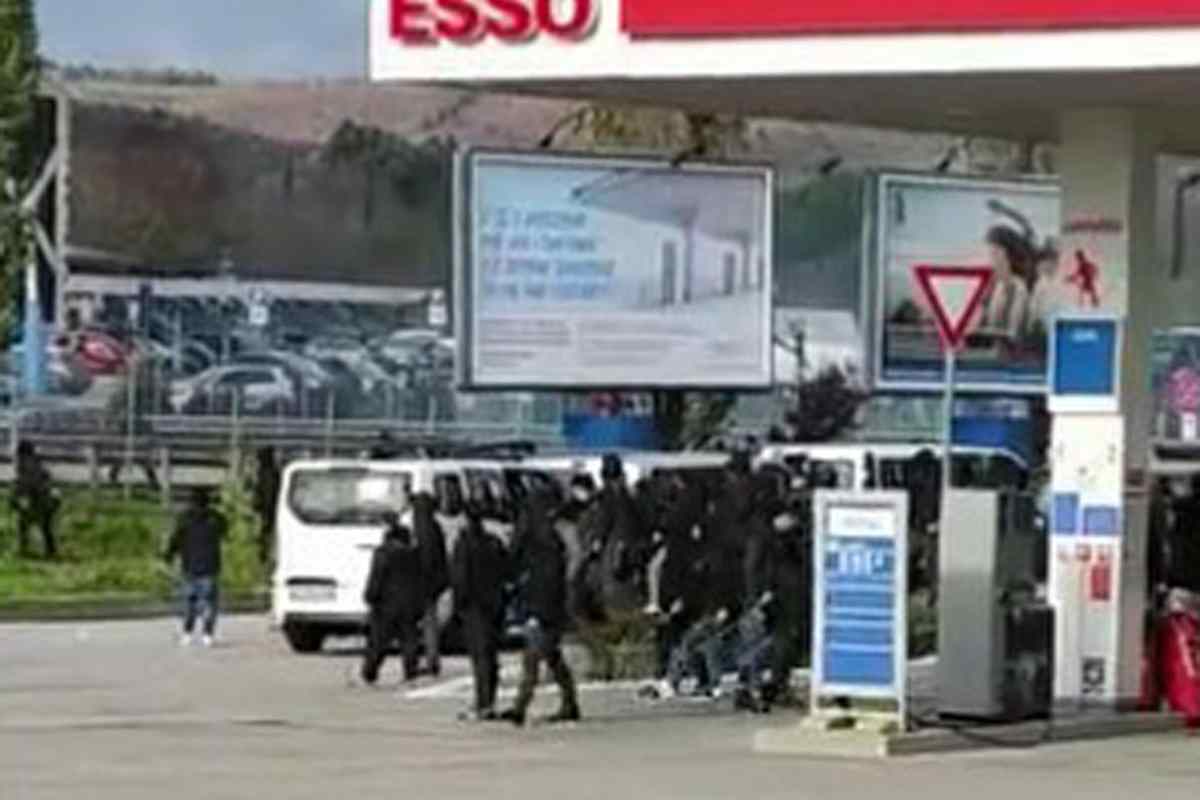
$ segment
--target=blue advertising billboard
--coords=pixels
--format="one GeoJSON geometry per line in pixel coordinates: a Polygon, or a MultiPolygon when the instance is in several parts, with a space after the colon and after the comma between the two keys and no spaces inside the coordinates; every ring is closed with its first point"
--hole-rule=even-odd
{"type": "Polygon", "coordinates": [[[461,383],[468,388],[691,388],[768,389],[772,383],[772,172],[766,168],[559,155],[471,151],[459,160],[456,290],[461,383]]]}

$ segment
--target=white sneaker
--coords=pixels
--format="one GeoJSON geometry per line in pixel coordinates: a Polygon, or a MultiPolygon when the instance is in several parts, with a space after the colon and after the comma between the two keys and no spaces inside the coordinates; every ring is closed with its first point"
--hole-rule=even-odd
{"type": "Polygon", "coordinates": [[[662,616],[662,609],[655,603],[650,603],[643,608],[643,614],[650,617],[657,617],[662,616]]]}
{"type": "Polygon", "coordinates": [[[193,638],[191,634],[184,633],[180,635],[179,642],[179,646],[185,648],[191,646],[193,642],[193,638]]]}
{"type": "Polygon", "coordinates": [[[205,635],[202,639],[202,646],[205,648],[212,648],[214,645],[214,638],[209,635],[205,635]]]}

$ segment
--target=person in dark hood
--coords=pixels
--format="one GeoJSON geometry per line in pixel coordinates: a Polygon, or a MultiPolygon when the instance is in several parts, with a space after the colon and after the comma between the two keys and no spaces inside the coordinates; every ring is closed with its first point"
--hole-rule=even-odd
{"type": "Polygon", "coordinates": [[[650,532],[647,528],[639,504],[627,486],[623,464],[618,456],[610,454],[604,457],[602,468],[603,487],[597,500],[598,510],[593,534],[595,542],[599,542],[602,549],[605,607],[611,611],[633,612],[645,605],[644,569],[649,555],[650,532]]]}
{"type": "Polygon", "coordinates": [[[369,610],[367,647],[361,671],[364,682],[371,686],[377,682],[380,670],[392,643],[399,639],[402,654],[404,680],[409,683],[418,676],[419,639],[418,625],[425,608],[426,593],[422,581],[422,564],[420,551],[410,529],[401,525],[397,514],[388,514],[383,544],[374,553],[364,597],[369,610]]]}
{"type": "Polygon", "coordinates": [[[813,580],[812,547],[812,514],[811,493],[798,483],[791,487],[785,508],[773,519],[774,544],[772,562],[771,591],[774,597],[773,608],[775,635],[771,669],[771,683],[763,690],[763,710],[788,697],[792,671],[810,651],[813,580]]]}
{"type": "Polygon", "coordinates": [[[708,570],[705,558],[704,524],[707,501],[703,483],[698,479],[689,480],[678,474],[673,477],[677,496],[663,523],[664,553],[658,580],[658,603],[665,617],[658,631],[659,677],[665,677],[671,652],[677,647],[684,633],[697,619],[704,606],[708,570]]]}
{"type": "Polygon", "coordinates": [[[58,509],[58,502],[53,490],[51,475],[30,441],[21,441],[17,449],[15,486],[11,501],[17,516],[18,550],[21,557],[28,557],[31,553],[29,538],[30,529],[35,525],[40,528],[44,546],[44,554],[47,559],[57,558],[57,544],[55,534],[55,519],[58,509]]]}
{"type": "Polygon", "coordinates": [[[524,726],[528,709],[533,699],[542,661],[549,665],[560,691],[561,703],[559,711],[548,719],[552,723],[576,721],[581,717],[574,679],[562,653],[561,640],[567,620],[567,582],[565,549],[554,527],[554,509],[552,500],[540,492],[530,496],[518,522],[514,550],[515,571],[521,576],[528,617],[525,626],[525,643],[521,683],[514,706],[502,714],[502,718],[518,726],[524,726]]]}
{"type": "Polygon", "coordinates": [[[369,459],[375,461],[381,461],[392,460],[398,458],[402,451],[399,444],[391,433],[386,429],[381,431],[369,451],[369,459]]]}
{"type": "Polygon", "coordinates": [[[596,501],[596,488],[591,476],[584,474],[573,477],[570,483],[567,505],[564,515],[574,519],[575,533],[580,549],[580,562],[571,573],[569,599],[573,616],[583,625],[596,624],[606,621],[607,615],[604,600],[604,535],[598,530],[602,523],[600,507],[596,501]]]}
{"type": "Polygon", "coordinates": [[[202,619],[204,647],[212,647],[218,616],[219,579],[222,566],[221,546],[227,530],[226,520],[210,506],[210,496],[207,489],[201,488],[194,491],[191,504],[179,521],[168,545],[164,560],[170,563],[179,557],[183,581],[183,614],[181,644],[186,646],[191,643],[195,625],[198,618],[202,619]]]}
{"type": "Polygon", "coordinates": [[[495,705],[499,674],[499,654],[505,614],[506,587],[511,578],[511,564],[506,546],[498,537],[486,531],[483,522],[489,506],[488,498],[481,491],[472,493],[466,504],[467,522],[456,543],[451,561],[451,575],[456,615],[461,623],[473,670],[475,696],[474,707],[462,718],[477,720],[491,720],[496,718],[495,705]]]}
{"type": "Polygon", "coordinates": [[[448,588],[450,580],[446,539],[444,531],[436,517],[436,506],[433,496],[421,491],[412,498],[413,531],[421,557],[422,583],[425,593],[422,626],[426,664],[426,673],[435,676],[440,675],[440,641],[441,635],[438,610],[441,599],[448,588]]]}

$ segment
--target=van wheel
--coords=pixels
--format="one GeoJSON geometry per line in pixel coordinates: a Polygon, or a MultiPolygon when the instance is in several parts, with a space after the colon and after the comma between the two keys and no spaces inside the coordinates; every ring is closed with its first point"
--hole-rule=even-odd
{"type": "Polygon", "coordinates": [[[289,623],[284,626],[284,635],[293,651],[300,654],[314,654],[321,651],[327,634],[321,628],[311,625],[289,623]]]}

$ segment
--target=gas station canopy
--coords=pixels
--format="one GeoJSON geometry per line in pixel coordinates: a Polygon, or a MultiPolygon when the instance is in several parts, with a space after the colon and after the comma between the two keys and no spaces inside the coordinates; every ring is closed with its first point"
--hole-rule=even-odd
{"type": "Polygon", "coordinates": [[[1185,153],[1200,153],[1200,4],[1187,0],[908,0],[890,4],[856,0],[836,4],[769,0],[687,2],[683,0],[525,0],[518,2],[423,0],[374,0],[370,63],[373,79],[465,84],[528,93],[590,98],[729,113],[795,118],[1052,141],[1060,137],[1059,115],[1068,109],[1136,108],[1155,117],[1164,150],[1185,153]]]}

